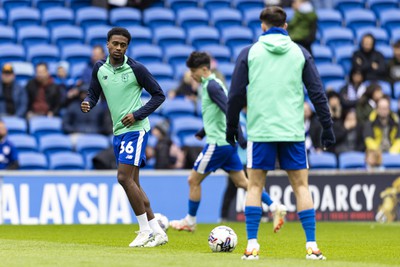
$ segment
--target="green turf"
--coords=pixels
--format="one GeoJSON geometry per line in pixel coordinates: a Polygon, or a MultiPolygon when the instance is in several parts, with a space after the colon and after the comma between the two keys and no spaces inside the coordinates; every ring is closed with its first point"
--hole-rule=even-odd
{"type": "Polygon", "coordinates": [[[271,223],[262,223],[259,236],[259,241],[261,245],[260,260],[245,262],[239,259],[246,246],[245,227],[244,223],[226,223],[238,233],[239,244],[233,253],[212,253],[208,247],[207,240],[209,232],[215,225],[199,225],[196,233],[177,232],[172,230],[168,232],[170,241],[167,245],[156,248],[131,248],[127,247],[135,235],[136,225],[63,225],[41,226],[14,226],[6,225],[0,226],[0,266],[67,266],[71,267],[86,266],[193,266],[233,266],[291,266],[295,267],[308,266],[400,266],[400,224],[383,225],[374,223],[327,223],[319,222],[317,236],[320,248],[329,260],[325,262],[311,262],[305,260],[304,236],[299,223],[286,223],[280,233],[273,235],[271,223]]]}

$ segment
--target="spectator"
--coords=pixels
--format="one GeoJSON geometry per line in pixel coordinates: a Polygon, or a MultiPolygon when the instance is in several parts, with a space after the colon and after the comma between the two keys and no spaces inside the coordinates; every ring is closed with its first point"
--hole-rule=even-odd
{"type": "Polygon", "coordinates": [[[352,58],[352,67],[357,69],[361,69],[363,73],[365,80],[377,81],[378,80],[386,80],[386,65],[384,56],[380,52],[375,50],[375,38],[371,34],[367,34],[362,37],[360,44],[360,49],[354,52],[352,58]]]}
{"type": "Polygon", "coordinates": [[[15,75],[11,64],[5,64],[2,69],[1,81],[0,86],[0,114],[5,115],[9,115],[13,116],[24,117],[26,113],[28,101],[27,94],[23,87],[17,84],[15,80],[15,75]]]}
{"type": "MultiPolygon", "coordinates": [[[[328,91],[327,94],[328,102],[331,115],[333,122],[333,130],[336,137],[338,140],[338,136],[343,136],[344,130],[343,122],[342,117],[342,107],[340,101],[340,97],[338,93],[334,91],[328,91]]],[[[332,146],[327,150],[330,152],[335,153],[336,145],[338,141],[336,141],[336,144],[332,146]]]]}
{"type": "Polygon", "coordinates": [[[360,99],[356,106],[357,120],[360,124],[363,124],[368,121],[370,113],[371,113],[373,109],[375,109],[377,101],[383,96],[382,88],[377,84],[372,84],[367,87],[367,88],[365,92],[361,98],[360,99]]]}
{"type": "Polygon", "coordinates": [[[311,44],[315,41],[316,37],[317,25],[317,16],[312,5],[310,1],[306,0],[294,0],[291,7],[295,10],[294,15],[290,22],[288,22],[288,28],[287,28],[289,35],[293,41],[301,45],[305,48],[311,53],[311,44]]]}
{"type": "Polygon", "coordinates": [[[388,64],[388,80],[392,83],[396,83],[394,82],[400,81],[400,40],[393,45],[393,52],[394,56],[393,59],[390,60],[388,64]]]}
{"type": "Polygon", "coordinates": [[[168,134],[169,130],[169,126],[167,122],[161,122],[155,126],[152,130],[152,135],[156,137],[157,141],[154,152],[155,158],[155,169],[181,169],[184,164],[184,154],[180,149],[171,139],[168,134]]]}
{"type": "Polygon", "coordinates": [[[68,72],[69,68],[69,63],[65,61],[60,61],[57,67],[57,70],[55,79],[55,83],[59,85],[62,90],[66,92],[67,91],[74,85],[74,79],[67,77],[69,76],[68,72]]]}
{"type": "Polygon", "coordinates": [[[366,124],[365,131],[366,137],[365,142],[367,149],[376,150],[380,150],[383,152],[400,153],[400,137],[399,120],[396,114],[390,110],[390,97],[385,96],[378,100],[376,109],[370,113],[369,122],[370,123],[366,124]]]}
{"type": "Polygon", "coordinates": [[[340,89],[340,96],[341,104],[343,108],[343,109],[346,113],[348,110],[356,108],[356,106],[359,100],[365,92],[366,91],[366,87],[363,83],[364,80],[363,77],[362,71],[359,69],[352,69],[350,72],[349,77],[349,81],[345,86],[340,89]]]}
{"type": "Polygon", "coordinates": [[[7,140],[7,136],[8,132],[4,122],[0,121],[0,169],[7,169],[9,170],[14,169],[18,169],[19,165],[18,164],[18,155],[17,150],[11,142],[7,140]]]}
{"type": "Polygon", "coordinates": [[[92,49],[92,54],[90,63],[89,63],[83,71],[79,83],[78,81],[78,86],[81,83],[89,85],[91,81],[92,76],[92,72],[94,65],[96,62],[105,58],[105,51],[102,45],[95,45],[92,49]]]}
{"type": "Polygon", "coordinates": [[[351,109],[346,113],[342,127],[335,132],[337,140],[334,151],[336,155],[338,155],[343,152],[354,151],[364,151],[365,148],[363,140],[363,134],[361,125],[357,123],[357,118],[355,110],[351,109]]]}
{"type": "Polygon", "coordinates": [[[283,8],[286,8],[291,7],[292,3],[292,0],[264,0],[265,5],[268,6],[279,6],[283,8]]]}
{"type": "Polygon", "coordinates": [[[315,114],[311,108],[310,103],[306,102],[304,102],[304,115],[305,135],[306,137],[305,142],[307,153],[321,151],[320,140],[320,136],[322,128],[320,126],[317,118],[315,114]]]}
{"type": "Polygon", "coordinates": [[[61,104],[61,91],[58,85],[55,84],[53,79],[48,72],[48,68],[46,63],[39,63],[36,67],[36,77],[28,82],[26,86],[26,90],[28,94],[28,110],[27,117],[29,118],[34,115],[54,116],[58,115],[61,104]]]}
{"type": "Polygon", "coordinates": [[[170,99],[171,98],[180,97],[184,97],[189,99],[195,102],[197,99],[199,83],[194,80],[191,76],[190,70],[186,71],[177,89],[175,90],[171,90],[169,94],[170,99]]]}
{"type": "Polygon", "coordinates": [[[82,134],[88,133],[99,134],[109,134],[110,132],[105,129],[110,125],[105,123],[105,116],[106,110],[103,106],[99,106],[99,108],[94,109],[90,112],[86,114],[81,112],[80,108],[81,102],[86,98],[87,91],[84,87],[80,87],[79,97],[72,101],[70,105],[66,109],[65,113],[63,117],[63,128],[64,132],[70,134],[72,142],[75,143],[78,136],[82,134]]]}
{"type": "Polygon", "coordinates": [[[383,170],[384,168],[382,165],[382,152],[378,149],[367,149],[365,155],[366,169],[370,171],[373,170],[383,170]]]}

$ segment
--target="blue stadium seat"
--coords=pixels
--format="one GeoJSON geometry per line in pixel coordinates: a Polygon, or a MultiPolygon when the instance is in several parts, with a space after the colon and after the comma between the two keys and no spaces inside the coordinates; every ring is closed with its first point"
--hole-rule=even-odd
{"type": "Polygon", "coordinates": [[[246,27],[234,26],[224,29],[222,29],[222,42],[232,50],[232,52],[235,47],[239,47],[245,45],[249,45],[253,43],[253,35],[252,31],[248,28],[246,27]]]}
{"type": "Polygon", "coordinates": [[[0,0],[0,6],[6,11],[7,15],[11,9],[22,7],[30,7],[31,5],[31,0],[0,0]]]}
{"type": "Polygon", "coordinates": [[[234,7],[239,10],[243,13],[245,13],[247,10],[257,8],[261,9],[264,8],[264,1],[262,0],[233,0],[232,2],[234,7]]]}
{"type": "Polygon", "coordinates": [[[386,60],[390,60],[393,59],[393,48],[389,45],[376,45],[375,49],[380,52],[382,53],[386,60]]]}
{"type": "Polygon", "coordinates": [[[101,25],[106,25],[108,21],[108,13],[106,9],[98,7],[83,7],[76,11],[76,15],[75,20],[76,24],[80,26],[85,29],[90,26],[101,25]]]}
{"type": "Polygon", "coordinates": [[[390,33],[390,40],[393,44],[400,40],[400,28],[395,28],[391,30],[390,33]]]}
{"type": "Polygon", "coordinates": [[[5,9],[0,9],[0,25],[4,25],[7,24],[6,15],[5,11],[3,10],[5,9]]]}
{"type": "Polygon", "coordinates": [[[86,63],[90,62],[91,54],[91,47],[87,45],[73,44],[69,45],[67,45],[62,48],[62,60],[66,60],[67,61],[71,64],[81,63],[82,62],[86,62],[86,63]]]}
{"type": "Polygon", "coordinates": [[[166,7],[170,8],[176,12],[182,9],[184,9],[198,6],[197,0],[166,0],[165,3],[166,7]]]}
{"type": "Polygon", "coordinates": [[[8,129],[8,133],[9,135],[18,134],[26,134],[27,132],[27,124],[25,119],[23,118],[18,117],[14,116],[4,116],[0,119],[5,123],[6,128],[8,129]]]}
{"type": "Polygon", "coordinates": [[[41,62],[58,62],[60,59],[59,55],[60,55],[59,49],[55,46],[53,45],[49,45],[43,44],[45,45],[36,45],[28,48],[27,56],[27,60],[31,62],[35,65],[41,62]]]}
{"type": "Polygon", "coordinates": [[[18,153],[25,152],[37,152],[38,150],[38,145],[36,140],[33,136],[26,134],[13,134],[8,137],[8,138],[14,145],[17,149],[18,153]]]}
{"type": "Polygon", "coordinates": [[[38,138],[45,135],[50,134],[58,134],[62,133],[62,122],[61,118],[57,117],[36,116],[29,119],[29,133],[33,135],[38,138]]]}
{"type": "Polygon", "coordinates": [[[383,11],[380,13],[380,21],[381,27],[385,28],[386,30],[390,32],[391,31],[394,29],[396,29],[400,28],[400,10],[398,9],[393,9],[389,10],[383,11]]]}
{"type": "Polygon", "coordinates": [[[187,70],[188,72],[188,66],[187,68],[186,64],[182,63],[183,64],[178,64],[174,66],[174,79],[177,80],[181,81],[183,78],[183,77],[187,70]]]}
{"type": "Polygon", "coordinates": [[[383,94],[388,95],[390,97],[392,97],[392,88],[390,83],[386,81],[381,80],[372,82],[370,81],[366,81],[364,82],[365,86],[369,86],[370,84],[375,83],[379,84],[382,89],[383,94]]]}
{"type": "Polygon", "coordinates": [[[209,15],[208,14],[204,9],[198,8],[186,8],[178,11],[177,18],[176,22],[177,21],[178,25],[182,27],[186,30],[187,30],[194,27],[201,26],[208,26],[209,15]]]}
{"type": "Polygon", "coordinates": [[[226,28],[233,26],[241,26],[242,24],[242,17],[241,13],[237,10],[230,8],[224,8],[226,9],[221,9],[213,10],[211,14],[211,21],[213,25],[221,31],[226,28]]]}
{"type": "Polygon", "coordinates": [[[159,63],[151,63],[146,65],[147,68],[157,81],[162,80],[172,80],[174,75],[173,69],[172,68],[169,64],[159,63]]]}
{"type": "Polygon", "coordinates": [[[22,170],[47,170],[48,168],[48,163],[46,157],[42,153],[36,152],[23,152],[18,154],[18,159],[19,169],[22,170]]]}
{"type": "Polygon", "coordinates": [[[384,153],[382,155],[382,165],[386,168],[400,168],[400,154],[396,154],[384,153]]]}
{"type": "Polygon", "coordinates": [[[182,146],[187,147],[204,147],[206,144],[206,137],[201,140],[199,140],[193,135],[186,135],[188,136],[184,136],[182,142],[182,146]]]}
{"type": "Polygon", "coordinates": [[[332,48],[336,48],[340,46],[349,45],[354,45],[354,36],[351,30],[350,29],[342,28],[328,28],[322,32],[322,43],[331,47],[332,48]]]}
{"type": "Polygon", "coordinates": [[[183,141],[184,137],[188,136],[192,136],[201,129],[203,128],[203,122],[201,118],[192,116],[194,117],[187,116],[189,117],[177,117],[173,119],[172,120],[172,136],[176,136],[179,138],[181,143],[183,143],[183,141]]]}
{"type": "Polygon", "coordinates": [[[65,26],[60,26],[52,28],[52,43],[56,45],[62,50],[65,46],[75,44],[83,44],[84,38],[83,29],[77,26],[67,25],[63,25],[65,26]]]}
{"type": "Polygon", "coordinates": [[[399,99],[400,97],[400,81],[398,81],[394,83],[394,97],[395,99],[399,99]]]}
{"type": "Polygon", "coordinates": [[[175,17],[174,13],[171,9],[156,7],[152,8],[144,9],[143,14],[143,21],[145,25],[153,29],[154,29],[158,28],[162,26],[166,26],[170,25],[171,26],[175,25],[175,17]]]}
{"type": "Polygon", "coordinates": [[[312,153],[308,155],[308,159],[311,169],[336,169],[337,167],[337,160],[335,154],[327,152],[323,152],[319,153],[312,153]]]}
{"type": "Polygon", "coordinates": [[[83,62],[75,64],[74,64],[70,66],[69,70],[69,74],[70,78],[77,79],[81,77],[84,70],[87,66],[87,63],[83,62]]]}
{"type": "Polygon", "coordinates": [[[111,28],[110,26],[106,25],[97,25],[95,26],[88,26],[86,29],[85,39],[85,43],[91,46],[98,45],[103,45],[107,43],[107,33],[111,28]]]}
{"type": "Polygon", "coordinates": [[[41,136],[39,139],[39,148],[42,153],[49,157],[52,154],[60,152],[68,151],[72,151],[72,149],[73,149],[71,140],[68,135],[58,134],[49,134],[47,135],[41,136]]]}
{"type": "Polygon", "coordinates": [[[225,46],[221,45],[206,45],[200,47],[200,50],[207,52],[219,63],[226,62],[228,63],[231,62],[231,53],[230,49],[225,46]]]}
{"type": "Polygon", "coordinates": [[[42,14],[42,23],[48,27],[46,28],[52,29],[55,27],[66,25],[72,25],[74,22],[74,14],[72,10],[68,8],[64,7],[51,7],[53,8],[48,8],[43,11],[42,14]]]}
{"type": "Polygon", "coordinates": [[[317,67],[319,73],[324,84],[329,81],[336,80],[344,80],[345,78],[345,74],[343,69],[340,65],[334,64],[324,63],[322,64],[318,64],[317,67]]]}
{"type": "Polygon", "coordinates": [[[262,10],[262,8],[253,8],[245,11],[244,12],[244,20],[246,25],[253,30],[256,29],[260,28],[260,21],[259,17],[262,10]]]}
{"type": "Polygon", "coordinates": [[[352,58],[353,54],[356,50],[356,47],[353,45],[348,45],[344,46],[341,46],[333,49],[336,61],[336,63],[341,65],[344,68],[345,72],[345,73],[349,73],[352,65],[352,58]]]}
{"type": "Polygon", "coordinates": [[[65,3],[64,4],[64,0],[33,0],[33,6],[40,10],[41,11],[43,11],[49,8],[58,7],[64,7],[65,3]]]}
{"type": "Polygon", "coordinates": [[[356,32],[357,43],[361,43],[360,42],[362,38],[365,34],[371,34],[374,36],[376,45],[387,45],[390,43],[389,38],[387,31],[381,28],[371,27],[365,27],[358,29],[356,32]]]}
{"type": "Polygon", "coordinates": [[[185,44],[186,40],[186,35],[183,29],[178,27],[172,26],[164,26],[166,27],[161,27],[154,29],[154,43],[156,43],[164,49],[165,48],[172,45],[183,44],[185,44]]]}
{"type": "Polygon", "coordinates": [[[344,19],[346,26],[346,27],[351,29],[355,32],[359,29],[365,27],[375,27],[377,19],[375,15],[372,11],[364,9],[351,9],[353,10],[346,11],[344,14],[344,19]]]}
{"type": "Polygon", "coordinates": [[[229,0],[200,0],[200,5],[210,13],[214,10],[224,8],[230,8],[231,6],[231,1],[229,0]]]}
{"type": "Polygon", "coordinates": [[[350,151],[352,152],[344,152],[339,155],[339,168],[342,169],[364,169],[365,167],[365,154],[366,153],[362,152],[350,151]]]}
{"type": "Polygon", "coordinates": [[[159,84],[162,89],[167,96],[169,92],[178,88],[179,84],[179,82],[174,80],[163,80],[165,81],[160,81],[159,84]]]}
{"type": "Polygon", "coordinates": [[[323,31],[323,30],[334,27],[341,27],[342,25],[342,16],[340,12],[336,10],[330,9],[319,9],[315,12],[317,12],[318,22],[318,28],[323,31]]]}
{"type": "Polygon", "coordinates": [[[248,47],[248,45],[244,45],[244,46],[235,47],[232,54],[232,62],[236,62],[237,58],[242,50],[247,47],[248,47]]]}
{"type": "Polygon", "coordinates": [[[10,44],[14,43],[16,38],[16,34],[14,28],[9,26],[0,25],[0,45],[3,44],[10,44]]]}
{"type": "Polygon", "coordinates": [[[34,67],[32,63],[30,62],[12,62],[12,64],[15,76],[16,76],[16,81],[22,84],[26,83],[26,82],[34,77],[35,73],[34,67]]]}
{"type": "Polygon", "coordinates": [[[192,101],[185,99],[181,99],[177,98],[175,99],[168,99],[168,100],[164,102],[162,110],[162,115],[170,119],[174,119],[178,117],[191,116],[195,116],[195,107],[192,101]]]}
{"type": "Polygon", "coordinates": [[[332,63],[333,55],[333,54],[330,48],[327,46],[317,44],[313,44],[311,47],[311,48],[315,63],[317,64],[324,63],[332,63]]]}
{"type": "Polygon", "coordinates": [[[294,10],[291,8],[284,8],[285,11],[287,15],[287,17],[286,21],[289,22],[290,22],[294,15],[294,10]]]}
{"type": "Polygon", "coordinates": [[[186,61],[189,55],[195,50],[192,46],[184,45],[174,45],[176,46],[171,46],[166,48],[165,51],[165,58],[164,56],[165,62],[166,62],[171,65],[174,66],[178,64],[185,64],[186,61]]]}
{"type": "Polygon", "coordinates": [[[110,21],[111,25],[116,26],[123,27],[127,27],[141,24],[142,17],[141,13],[138,9],[126,7],[122,7],[124,8],[116,8],[111,10],[110,13],[110,21]]]}
{"type": "Polygon", "coordinates": [[[140,26],[130,26],[132,27],[127,27],[127,29],[131,35],[132,39],[131,42],[133,45],[146,44],[151,44],[152,42],[152,33],[150,29],[146,27],[140,26]]]}
{"type": "Polygon", "coordinates": [[[397,99],[391,99],[390,103],[390,107],[391,111],[397,113],[397,115],[400,110],[399,100],[397,99]]]}
{"type": "MultiPolygon", "coordinates": [[[[160,115],[156,114],[152,114],[148,117],[149,119],[151,128],[153,128],[158,124],[166,121],[166,118],[160,115]]],[[[154,141],[153,139],[152,141],[154,141]]],[[[150,145],[151,147],[151,144],[150,145]]]]}
{"type": "Polygon", "coordinates": [[[75,11],[84,7],[88,7],[92,5],[91,4],[92,0],[66,0],[66,5],[75,11]]]}
{"type": "Polygon", "coordinates": [[[25,26],[38,25],[40,24],[40,14],[38,10],[34,8],[28,7],[19,7],[17,8],[11,9],[9,13],[8,18],[9,25],[11,25],[17,30],[20,28],[25,26]]]}
{"type": "Polygon", "coordinates": [[[108,138],[103,135],[97,134],[86,134],[78,137],[77,140],[76,147],[76,151],[84,156],[90,153],[97,153],[109,147],[110,145],[108,138]]]}
{"type": "Polygon", "coordinates": [[[50,169],[55,170],[81,170],[85,169],[85,166],[83,158],[79,153],[73,152],[60,152],[50,155],[49,159],[49,163],[50,169]]]}
{"type": "Polygon", "coordinates": [[[21,45],[15,44],[3,44],[1,45],[0,46],[0,65],[1,67],[4,63],[16,61],[25,61],[25,53],[24,49],[21,45]]]}
{"type": "Polygon", "coordinates": [[[188,35],[187,39],[190,44],[198,49],[202,46],[206,45],[215,44],[219,44],[220,40],[220,36],[218,31],[216,28],[207,26],[198,26],[200,27],[193,28],[188,30],[188,35]]]}
{"type": "Polygon", "coordinates": [[[386,10],[399,8],[398,7],[398,3],[399,4],[398,0],[366,0],[366,3],[369,8],[377,15],[381,12],[386,10]]]}
{"type": "Polygon", "coordinates": [[[18,32],[18,43],[22,44],[25,48],[26,49],[27,49],[32,46],[40,44],[48,44],[49,42],[50,35],[48,30],[46,27],[33,25],[34,26],[28,26],[20,28],[18,32]]]}
{"type": "Polygon", "coordinates": [[[232,76],[235,65],[234,63],[222,63],[218,64],[218,70],[224,75],[226,80],[231,80],[232,78],[232,76]]]}
{"type": "Polygon", "coordinates": [[[129,55],[136,60],[140,62],[145,64],[149,63],[153,63],[162,62],[163,54],[163,53],[160,47],[156,45],[145,44],[141,45],[135,45],[130,48],[129,55]]]}
{"type": "Polygon", "coordinates": [[[345,86],[346,82],[345,80],[340,79],[338,80],[332,80],[325,83],[325,90],[331,89],[339,93],[342,87],[343,88],[345,86]]]}
{"type": "Polygon", "coordinates": [[[334,5],[335,7],[335,9],[337,9],[342,13],[352,9],[361,9],[365,7],[364,0],[336,0],[334,5]]]}

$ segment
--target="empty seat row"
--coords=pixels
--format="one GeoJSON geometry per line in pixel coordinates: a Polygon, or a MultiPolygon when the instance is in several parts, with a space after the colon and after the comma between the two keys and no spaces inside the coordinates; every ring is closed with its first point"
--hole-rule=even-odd
{"type": "Polygon", "coordinates": [[[66,151],[68,152],[61,152],[55,153],[47,157],[42,153],[38,152],[25,152],[19,153],[18,157],[19,169],[23,170],[76,170],[91,169],[91,162],[88,161],[92,159],[85,159],[81,154],[74,152],[66,151]]]}

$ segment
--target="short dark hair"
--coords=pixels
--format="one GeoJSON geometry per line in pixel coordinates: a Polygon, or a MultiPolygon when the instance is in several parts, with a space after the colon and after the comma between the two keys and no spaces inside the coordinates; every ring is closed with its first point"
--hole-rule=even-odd
{"type": "Polygon", "coordinates": [[[281,27],[285,24],[287,16],[285,10],[280,7],[276,6],[271,6],[273,7],[268,7],[263,9],[260,15],[260,20],[268,26],[281,27]]]}
{"type": "Polygon", "coordinates": [[[48,64],[45,62],[40,62],[36,64],[36,68],[41,65],[44,66],[48,71],[48,64]]]}
{"type": "Polygon", "coordinates": [[[394,48],[400,48],[400,40],[397,40],[393,45],[394,48]]]}
{"type": "Polygon", "coordinates": [[[210,65],[211,59],[209,55],[205,52],[201,52],[193,51],[189,56],[186,62],[186,66],[189,68],[199,68],[205,66],[210,69],[210,65]]]}
{"type": "Polygon", "coordinates": [[[110,40],[113,35],[121,35],[127,38],[128,40],[128,44],[130,43],[131,39],[131,35],[127,29],[120,27],[114,27],[108,32],[107,37],[107,41],[111,41],[110,40]]]}

